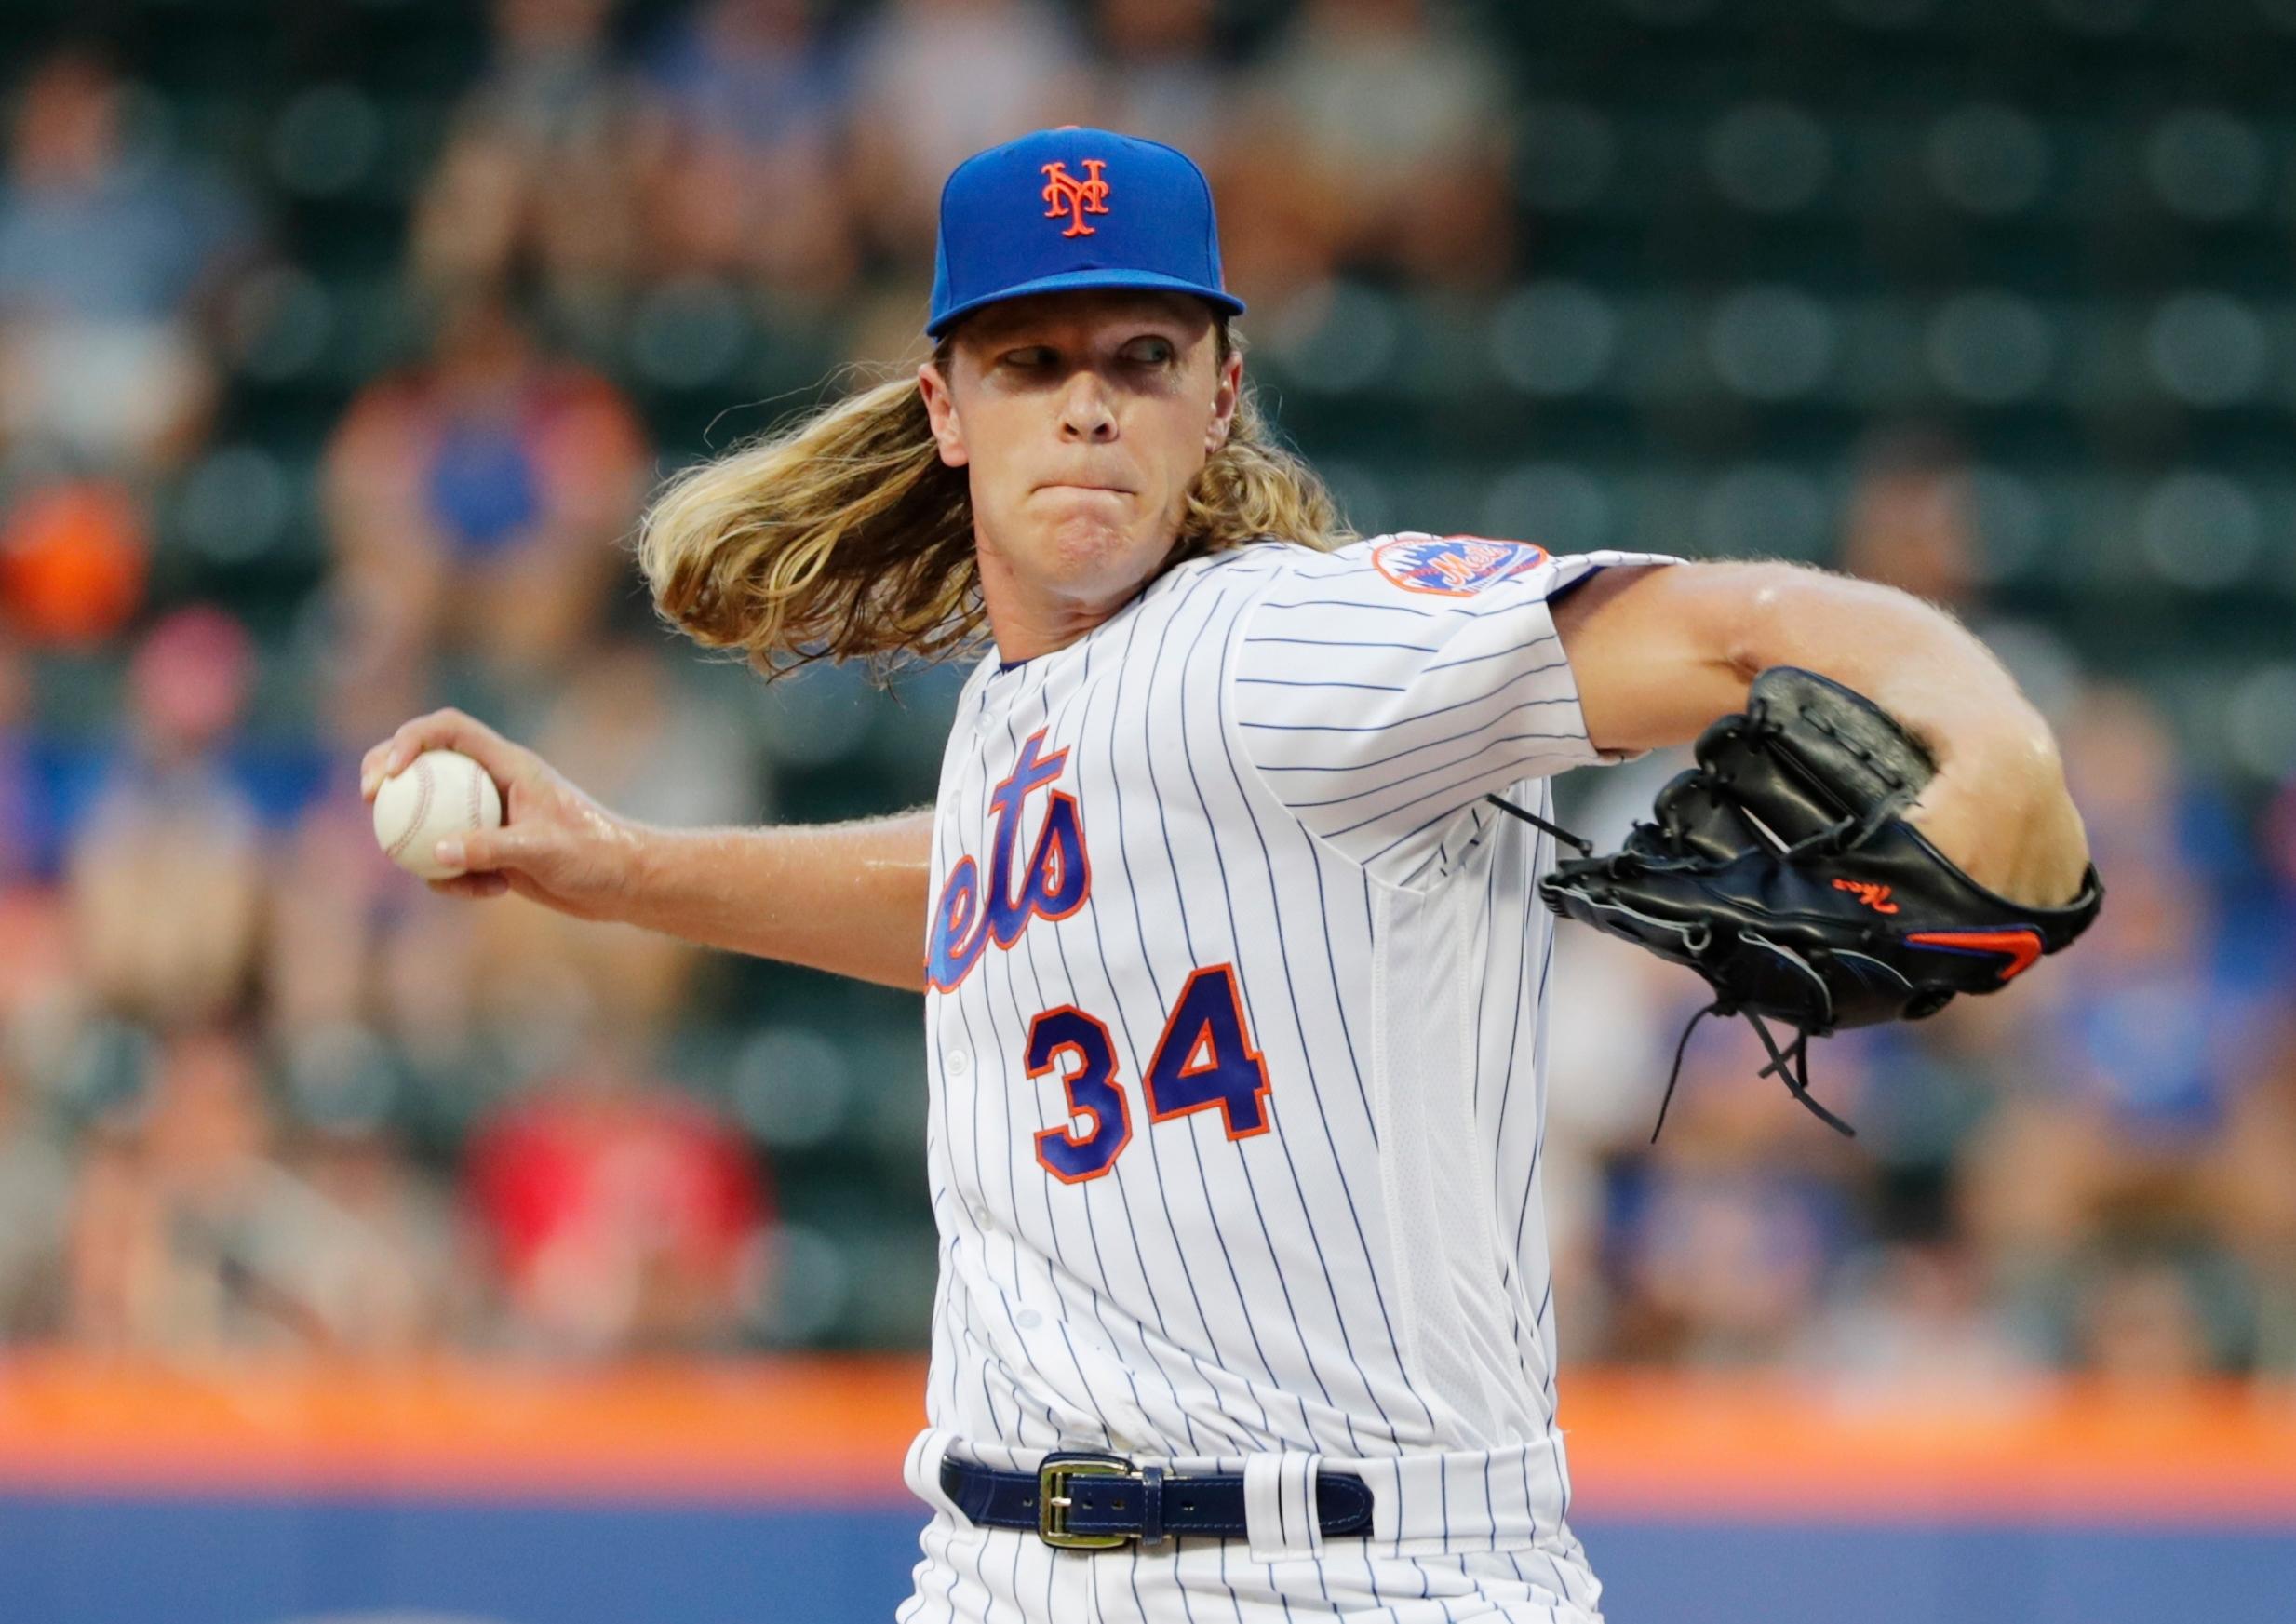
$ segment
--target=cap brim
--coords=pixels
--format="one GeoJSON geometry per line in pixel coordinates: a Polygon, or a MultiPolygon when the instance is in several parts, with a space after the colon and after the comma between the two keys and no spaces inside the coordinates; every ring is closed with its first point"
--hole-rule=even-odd
{"type": "Polygon", "coordinates": [[[1066,291],[1110,289],[1149,289],[1183,293],[1201,298],[1230,316],[1244,313],[1245,302],[1223,289],[1153,272],[1110,269],[1069,271],[1019,284],[955,306],[929,323],[924,331],[936,341],[965,315],[992,304],[1038,294],[1066,291]]]}

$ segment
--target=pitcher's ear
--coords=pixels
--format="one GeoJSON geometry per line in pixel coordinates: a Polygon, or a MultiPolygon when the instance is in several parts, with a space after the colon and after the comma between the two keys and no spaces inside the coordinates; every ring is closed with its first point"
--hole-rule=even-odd
{"type": "Polygon", "coordinates": [[[1241,397],[1242,358],[1240,354],[1230,354],[1220,365],[1213,405],[1213,416],[1207,426],[1206,456],[1214,455],[1226,444],[1230,435],[1241,397]]]}
{"type": "Polygon", "coordinates": [[[951,467],[964,466],[969,458],[949,383],[936,362],[930,360],[920,365],[916,378],[943,464],[951,467]]]}

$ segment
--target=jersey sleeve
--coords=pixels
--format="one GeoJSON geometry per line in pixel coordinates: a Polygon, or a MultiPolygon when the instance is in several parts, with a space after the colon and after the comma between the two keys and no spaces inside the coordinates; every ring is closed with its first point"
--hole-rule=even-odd
{"type": "Polygon", "coordinates": [[[1667,556],[1608,551],[1557,557],[1526,543],[1403,534],[1290,561],[1264,585],[1240,630],[1231,666],[1232,713],[1239,745],[1273,794],[1317,837],[1363,866],[1397,879],[1419,869],[1459,815],[1489,793],[1578,765],[1608,760],[1589,740],[1573,678],[1549,606],[1605,567],[1679,562],[1667,556]]]}

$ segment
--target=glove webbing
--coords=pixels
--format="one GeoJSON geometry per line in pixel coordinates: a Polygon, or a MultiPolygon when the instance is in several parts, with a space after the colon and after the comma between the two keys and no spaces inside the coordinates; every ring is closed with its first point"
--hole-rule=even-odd
{"type": "MultiPolygon", "coordinates": [[[[1778,1076],[1798,1102],[1834,1131],[1854,1138],[1855,1127],[1819,1103],[1809,1091],[1807,1048],[1812,1029],[1796,1027],[1793,1042],[1781,1048],[1761,1016],[1718,999],[1693,1013],[1681,1035],[1650,1142],[1656,1144],[1676,1089],[1691,1033],[1707,1015],[1729,1016],[1743,1013],[1771,1059],[1756,1077],[1778,1076]]],[[[1915,798],[1911,790],[1894,793],[1863,817],[1848,817],[1793,844],[1783,854],[1788,861],[1849,835],[1846,844],[1853,847],[1871,836],[1902,804],[1915,798]]],[[[1591,856],[1592,844],[1494,793],[1484,798],[1495,806],[1591,856]]]]}

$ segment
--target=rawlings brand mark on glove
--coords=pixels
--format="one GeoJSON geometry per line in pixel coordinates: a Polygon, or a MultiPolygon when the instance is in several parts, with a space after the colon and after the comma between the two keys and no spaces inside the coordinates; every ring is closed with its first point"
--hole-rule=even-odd
{"type": "MultiPolygon", "coordinates": [[[[1976,883],[1901,816],[1935,775],[1934,762],[1891,717],[1860,694],[1808,670],[1779,665],[1756,677],[1745,713],[1720,718],[1696,743],[1697,766],[1669,782],[1655,799],[1653,821],[1636,825],[1618,852],[1562,862],[1538,885],[1548,906],[1697,971],[1716,995],[1685,1027],[1666,1092],[1670,1103],[1691,1031],[1705,1014],[1747,1015],[1771,1059],[1760,1075],[1778,1075],[1805,1106],[1845,1134],[1853,1130],[1808,1094],[1807,1040],[1845,1027],[1929,1016],[1960,993],[1992,992],[2077,937],[2098,915],[2102,889],[2092,866],[2074,901],[2057,908],[2021,906],[1976,883]],[[1793,1040],[1781,1047],[1766,1021],[1791,1027],[1793,1040]]],[[[1494,796],[1495,803],[1526,820],[1530,815],[1494,796]]]]}

